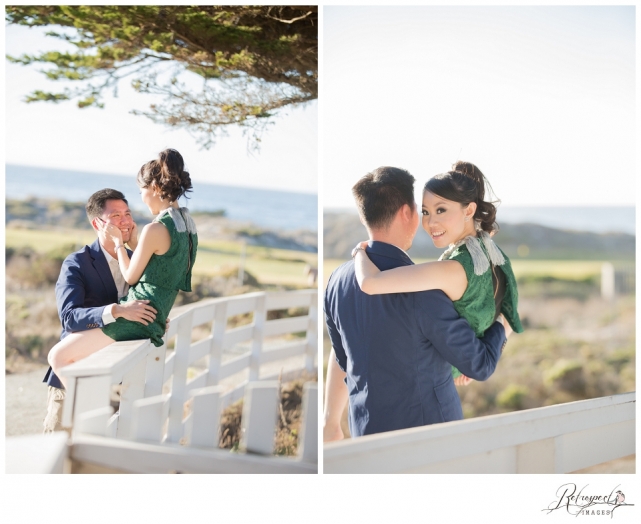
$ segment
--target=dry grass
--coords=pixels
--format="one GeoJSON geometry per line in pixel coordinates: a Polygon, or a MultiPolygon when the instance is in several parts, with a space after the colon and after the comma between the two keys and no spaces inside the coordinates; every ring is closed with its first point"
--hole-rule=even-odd
{"type": "MultiPolygon", "coordinates": [[[[303,387],[306,382],[317,380],[315,375],[306,375],[298,379],[281,385],[279,410],[274,443],[274,455],[293,456],[297,454],[302,416],[302,407],[303,387]]],[[[224,409],[221,418],[219,448],[237,450],[239,446],[241,434],[241,420],[244,401],[240,400],[224,409]]]]}

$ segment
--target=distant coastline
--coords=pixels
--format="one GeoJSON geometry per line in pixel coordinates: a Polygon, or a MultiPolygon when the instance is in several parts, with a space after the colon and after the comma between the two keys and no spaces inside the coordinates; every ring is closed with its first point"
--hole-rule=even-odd
{"type": "MultiPolygon", "coordinates": [[[[194,190],[189,199],[181,199],[180,204],[188,207],[193,211],[204,211],[211,212],[224,210],[225,216],[233,220],[252,223],[265,228],[290,231],[302,229],[316,232],[318,228],[317,213],[317,195],[247,187],[220,185],[193,180],[194,190]]],[[[6,198],[23,199],[30,197],[61,199],[72,202],[84,202],[92,192],[104,187],[110,187],[121,190],[126,196],[131,207],[147,213],[146,209],[139,198],[135,177],[102,173],[93,173],[70,170],[6,164],[5,193],[6,198]]]]}
{"type": "MultiPolygon", "coordinates": [[[[591,232],[596,233],[619,233],[636,234],[635,206],[544,206],[512,207],[502,204],[497,211],[497,222],[512,224],[535,224],[562,230],[591,232]]],[[[346,207],[340,208],[326,207],[323,214],[358,214],[355,207],[350,208],[346,207]]]]}

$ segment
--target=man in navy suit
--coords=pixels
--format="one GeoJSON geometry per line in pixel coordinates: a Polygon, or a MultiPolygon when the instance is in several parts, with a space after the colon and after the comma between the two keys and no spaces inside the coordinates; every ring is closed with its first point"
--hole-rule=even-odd
{"type": "MultiPolygon", "coordinates": [[[[349,429],[352,437],[462,419],[461,403],[453,381],[451,367],[455,366],[465,375],[477,380],[485,380],[493,373],[506,340],[506,331],[501,321],[493,324],[481,339],[476,338],[468,322],[457,314],[450,299],[440,290],[411,293],[368,295],[360,290],[355,277],[353,260],[338,267],[330,276],[325,296],[326,323],[332,346],[327,375],[324,421],[324,442],[343,439],[340,421],[345,406],[349,401],[349,429]]],[[[413,190],[414,177],[405,170],[389,167],[381,167],[361,179],[352,189],[361,219],[371,237],[366,253],[378,269],[385,270],[413,263],[405,251],[409,249],[416,233],[419,221],[413,190]]]]}
{"type": "MultiPolygon", "coordinates": [[[[86,205],[87,216],[98,237],[95,242],[70,255],[64,260],[56,286],[56,298],[59,316],[62,324],[61,340],[73,332],[102,327],[120,317],[146,324],[154,321],[156,310],[145,301],[135,301],[119,304],[118,300],[127,294],[129,288],[120,271],[113,241],[104,234],[101,226],[105,223],[111,224],[119,228],[122,232],[123,241],[133,250],[137,245],[137,227],[132,218],[127,201],[121,192],[111,189],[103,189],[91,195],[86,205]]],[[[45,433],[59,429],[59,417],[65,392],[62,384],[50,367],[43,381],[49,385],[48,400],[48,411],[44,423],[45,433]]],[[[129,251],[130,258],[133,252],[129,251]]]]}

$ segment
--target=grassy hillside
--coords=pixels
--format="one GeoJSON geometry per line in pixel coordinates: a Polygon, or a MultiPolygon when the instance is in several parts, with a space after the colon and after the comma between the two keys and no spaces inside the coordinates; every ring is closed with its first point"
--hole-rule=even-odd
{"type": "MultiPolygon", "coordinates": [[[[630,261],[635,259],[635,237],[629,234],[619,233],[600,234],[585,232],[568,231],[532,224],[502,224],[500,230],[495,237],[496,242],[512,260],[613,260],[630,261]]],[[[348,258],[357,242],[368,239],[366,231],[356,215],[343,213],[325,213],[324,218],[323,229],[324,254],[325,258],[348,258]]],[[[437,259],[443,251],[434,247],[432,241],[420,226],[409,254],[414,258],[437,259]]]]}

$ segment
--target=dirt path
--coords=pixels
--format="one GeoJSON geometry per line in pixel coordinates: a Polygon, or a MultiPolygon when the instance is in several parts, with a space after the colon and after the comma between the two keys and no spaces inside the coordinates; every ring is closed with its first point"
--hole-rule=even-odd
{"type": "Polygon", "coordinates": [[[32,371],[5,375],[5,436],[13,436],[42,433],[42,422],[46,413],[47,386],[42,381],[47,369],[45,365],[32,371]]]}

